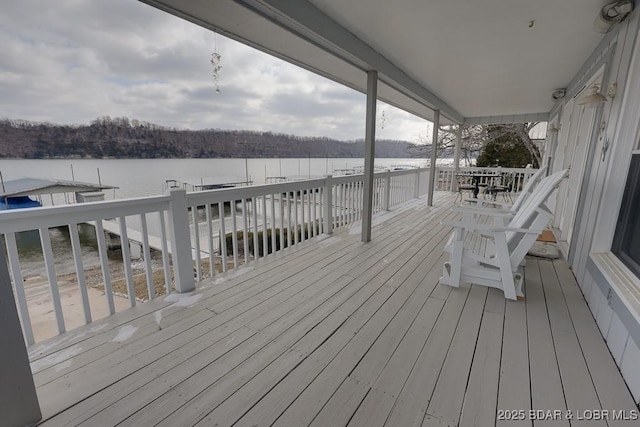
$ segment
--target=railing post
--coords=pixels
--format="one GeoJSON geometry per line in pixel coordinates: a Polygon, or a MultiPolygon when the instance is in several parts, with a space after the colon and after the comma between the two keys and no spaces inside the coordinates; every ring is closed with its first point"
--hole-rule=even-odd
{"type": "Polygon", "coordinates": [[[384,173],[384,184],[382,204],[382,208],[385,212],[390,210],[390,196],[391,172],[388,168],[384,173]]]}
{"type": "Polygon", "coordinates": [[[415,171],[416,171],[415,175],[414,190],[414,199],[418,199],[419,197],[420,174],[420,168],[416,168],[415,171]]]}
{"type": "Polygon", "coordinates": [[[0,250],[0,325],[0,345],[3,349],[0,353],[0,395],[2,399],[0,406],[3,425],[15,426],[30,425],[34,424],[42,418],[32,374],[16,307],[10,278],[5,257],[4,250],[0,250]]]}
{"type": "Polygon", "coordinates": [[[193,264],[187,202],[185,190],[172,188],[168,193],[170,200],[168,215],[169,223],[169,234],[172,250],[172,262],[174,271],[175,283],[175,288],[178,293],[189,292],[195,288],[195,283],[193,273],[193,264]]]}
{"type": "Polygon", "coordinates": [[[323,189],[323,210],[324,208],[323,217],[324,222],[323,229],[323,234],[332,234],[333,224],[333,205],[332,190],[333,184],[332,175],[327,175],[324,177],[325,183],[323,189]]]}

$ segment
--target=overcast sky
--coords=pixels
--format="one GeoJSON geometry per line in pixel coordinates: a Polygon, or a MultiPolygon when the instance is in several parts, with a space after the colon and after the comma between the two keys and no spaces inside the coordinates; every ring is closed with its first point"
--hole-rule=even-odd
{"type": "MultiPolygon", "coordinates": [[[[364,95],[292,65],[177,18],[134,0],[58,0],[54,2],[29,0],[4,0],[0,17],[0,44],[2,51],[0,78],[1,118],[20,119],[68,124],[86,124],[101,116],[128,117],[173,127],[197,129],[210,128],[270,131],[309,136],[325,136],[345,140],[364,138],[365,100],[364,95]],[[221,57],[217,94],[210,58],[216,48],[221,57]]],[[[428,122],[379,102],[377,137],[419,142],[429,136],[428,122]]]]}

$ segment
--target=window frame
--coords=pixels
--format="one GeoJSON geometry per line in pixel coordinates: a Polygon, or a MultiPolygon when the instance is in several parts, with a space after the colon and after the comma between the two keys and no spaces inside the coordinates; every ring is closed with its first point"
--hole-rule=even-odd
{"type": "Polygon", "coordinates": [[[640,278],[640,253],[636,254],[631,254],[624,249],[631,234],[629,230],[633,224],[633,218],[637,221],[640,214],[640,210],[632,208],[640,206],[640,151],[633,150],[626,181],[623,192],[622,201],[616,223],[613,240],[611,247],[611,251],[635,276],[640,278]]]}

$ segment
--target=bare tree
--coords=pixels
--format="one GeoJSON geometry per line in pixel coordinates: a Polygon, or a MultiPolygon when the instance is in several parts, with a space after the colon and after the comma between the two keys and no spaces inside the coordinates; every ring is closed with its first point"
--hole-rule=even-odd
{"type": "MultiPolygon", "coordinates": [[[[524,145],[530,154],[534,163],[541,164],[540,153],[530,137],[530,132],[539,122],[530,122],[528,123],[523,123],[492,125],[486,125],[462,126],[461,145],[461,158],[464,162],[464,166],[470,166],[472,162],[482,150],[487,143],[508,136],[515,139],[524,145]]],[[[453,156],[459,125],[440,126],[438,133],[437,158],[453,156]]],[[[419,140],[423,143],[416,150],[416,156],[423,157],[430,155],[432,147],[431,138],[423,137],[419,140]]]]}
{"type": "MultiPolygon", "coordinates": [[[[487,137],[487,133],[485,128],[481,126],[462,126],[461,145],[461,158],[464,162],[464,166],[471,166],[474,159],[480,151],[486,142],[487,137]]],[[[452,156],[454,152],[459,125],[446,125],[440,127],[438,132],[437,157],[439,158],[452,156]]],[[[430,155],[432,147],[431,138],[422,137],[420,140],[422,144],[416,150],[416,156],[424,157],[430,155]]]]}

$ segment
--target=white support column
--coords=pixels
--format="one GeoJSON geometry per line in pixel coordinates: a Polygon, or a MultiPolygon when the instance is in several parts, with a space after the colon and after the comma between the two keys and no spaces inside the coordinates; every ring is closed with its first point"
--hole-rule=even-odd
{"type": "Polygon", "coordinates": [[[365,133],[365,154],[364,183],[362,225],[362,233],[361,238],[362,242],[369,242],[371,238],[372,212],[374,173],[375,143],[376,110],[377,94],[377,86],[378,76],[377,71],[372,70],[368,71],[367,84],[366,118],[365,133]]]}
{"type": "Polygon", "coordinates": [[[1,425],[14,426],[31,425],[42,419],[32,374],[16,307],[10,278],[7,266],[4,250],[0,250],[0,325],[0,345],[2,349],[0,353],[0,403],[1,425]]]}
{"type": "Polygon", "coordinates": [[[434,110],[433,130],[432,139],[431,166],[430,164],[430,176],[428,190],[428,206],[433,206],[433,198],[435,186],[436,174],[437,148],[440,111],[438,110],[434,110]]]}
{"type": "Polygon", "coordinates": [[[456,139],[454,151],[454,174],[452,178],[451,185],[451,191],[456,193],[457,189],[457,181],[456,176],[459,172],[459,167],[461,150],[462,140],[462,129],[463,125],[460,124],[456,133],[456,139]]]}
{"type": "Polygon", "coordinates": [[[190,232],[188,214],[188,207],[186,199],[186,191],[182,189],[169,189],[169,195],[171,198],[169,212],[168,211],[170,236],[172,248],[172,262],[174,270],[175,288],[178,293],[182,293],[192,291],[195,287],[195,283],[193,273],[193,263],[190,232]]]}

